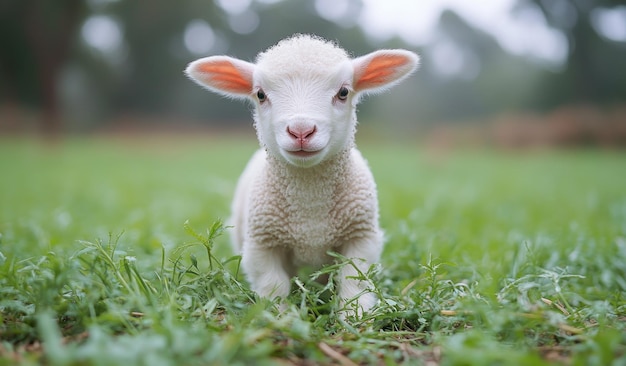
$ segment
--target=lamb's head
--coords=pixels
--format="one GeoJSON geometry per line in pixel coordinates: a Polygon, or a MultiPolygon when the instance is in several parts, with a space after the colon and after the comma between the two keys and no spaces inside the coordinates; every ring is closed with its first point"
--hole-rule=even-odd
{"type": "Polygon", "coordinates": [[[382,91],[403,79],[416,69],[419,60],[417,54],[404,50],[380,50],[352,60],[343,49],[332,43],[314,36],[297,35],[280,42],[259,55],[255,64],[226,56],[214,56],[200,59],[191,63],[186,70],[187,75],[201,85],[213,91],[231,97],[251,99],[255,106],[255,125],[260,142],[271,154],[284,162],[300,167],[311,167],[350,147],[353,143],[356,120],[355,110],[360,96],[364,93],[382,91]]]}

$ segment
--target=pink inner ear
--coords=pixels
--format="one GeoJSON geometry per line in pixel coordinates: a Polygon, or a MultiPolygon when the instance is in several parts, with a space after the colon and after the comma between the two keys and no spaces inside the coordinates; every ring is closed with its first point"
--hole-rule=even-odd
{"type": "Polygon", "coordinates": [[[356,90],[360,90],[378,87],[393,81],[398,68],[406,65],[408,61],[405,56],[391,54],[389,55],[379,55],[373,58],[367,65],[356,82],[356,90]]]}
{"type": "Polygon", "coordinates": [[[240,94],[248,94],[252,91],[251,75],[245,75],[229,61],[222,60],[209,62],[199,65],[198,70],[202,75],[208,78],[207,82],[213,85],[217,88],[228,92],[240,94]]]}

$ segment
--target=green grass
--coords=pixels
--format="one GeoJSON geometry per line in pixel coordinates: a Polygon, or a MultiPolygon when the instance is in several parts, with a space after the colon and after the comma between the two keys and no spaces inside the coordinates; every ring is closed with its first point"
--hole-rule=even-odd
{"type": "Polygon", "coordinates": [[[334,274],[343,261],[295,280],[288,311],[280,316],[271,303],[257,298],[245,281],[219,220],[228,216],[230,199],[237,177],[256,145],[252,139],[228,138],[75,139],[49,147],[27,139],[0,140],[0,365],[63,365],[350,364],[535,365],[559,363],[579,365],[618,365],[626,363],[626,153],[605,151],[548,151],[519,153],[483,150],[437,152],[391,142],[361,142],[378,183],[382,223],[388,238],[381,265],[364,275],[374,278],[381,305],[360,319],[342,320],[337,314],[337,302],[329,290],[312,280],[319,274],[334,274]]]}

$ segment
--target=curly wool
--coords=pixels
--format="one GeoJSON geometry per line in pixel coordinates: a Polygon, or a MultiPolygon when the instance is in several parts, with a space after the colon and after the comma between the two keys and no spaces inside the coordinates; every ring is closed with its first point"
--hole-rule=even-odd
{"type": "Polygon", "coordinates": [[[253,158],[243,174],[245,181],[239,181],[249,187],[240,187],[237,191],[233,205],[234,221],[242,224],[234,226],[237,233],[233,236],[233,245],[239,250],[246,250],[243,243],[249,243],[266,248],[283,248],[287,261],[293,265],[292,271],[303,265],[319,266],[330,262],[332,258],[327,255],[328,250],[336,251],[344,243],[372,235],[379,239],[373,251],[379,254],[382,249],[382,233],[378,226],[378,208],[375,182],[360,152],[351,148],[312,168],[303,169],[291,167],[260,151],[253,158]]]}
{"type": "Polygon", "coordinates": [[[331,42],[319,37],[309,35],[297,34],[289,38],[284,39],[267,50],[259,54],[256,59],[256,64],[260,70],[272,74],[273,78],[297,77],[308,80],[309,82],[314,81],[316,77],[329,75],[328,70],[345,61],[349,60],[349,56],[346,51],[331,42]]]}

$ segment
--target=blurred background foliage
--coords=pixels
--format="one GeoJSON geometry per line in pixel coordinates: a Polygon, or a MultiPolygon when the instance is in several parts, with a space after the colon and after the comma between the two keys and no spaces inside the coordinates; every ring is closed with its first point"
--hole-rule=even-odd
{"type": "MultiPolygon", "coordinates": [[[[204,92],[184,77],[182,71],[191,60],[213,54],[227,54],[253,61],[256,54],[292,33],[312,33],[336,41],[355,56],[380,48],[408,48],[422,55],[422,64],[418,74],[388,94],[370,98],[360,108],[360,123],[394,134],[428,131],[432,141],[439,144],[459,143],[459,129],[464,140],[486,140],[507,145],[558,144],[595,144],[619,146],[626,145],[626,6],[619,0],[510,0],[505,17],[525,26],[526,43],[544,44],[544,55],[515,49],[524,42],[502,43],[497,25],[506,20],[494,12],[491,32],[479,26],[455,6],[443,6],[433,17],[434,27],[428,40],[416,32],[380,33],[376,17],[366,10],[375,2],[364,0],[179,0],[134,1],[130,0],[7,0],[0,2],[0,134],[40,131],[51,136],[69,132],[125,131],[129,129],[240,128],[250,124],[249,108],[204,92]]],[[[408,2],[389,1],[387,6],[400,8],[408,2]]],[[[485,5],[474,10],[479,20],[485,5]]],[[[380,13],[381,20],[390,21],[388,14],[380,13]]]]}

